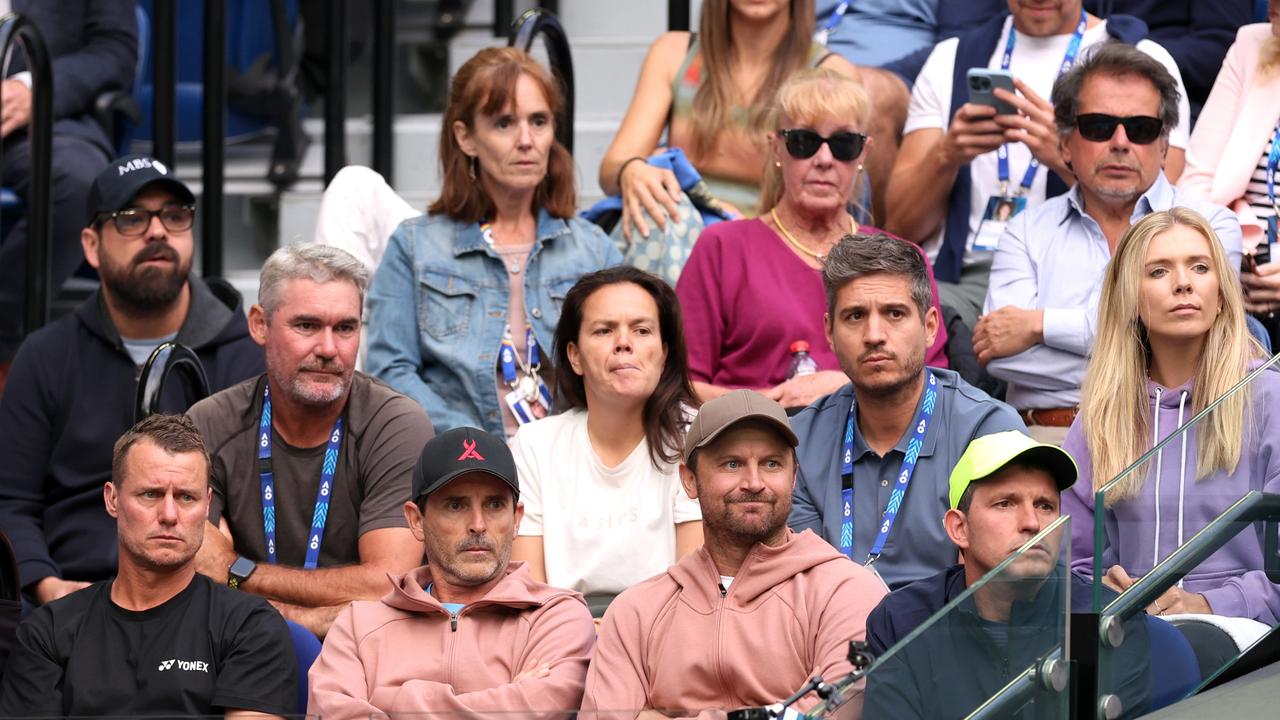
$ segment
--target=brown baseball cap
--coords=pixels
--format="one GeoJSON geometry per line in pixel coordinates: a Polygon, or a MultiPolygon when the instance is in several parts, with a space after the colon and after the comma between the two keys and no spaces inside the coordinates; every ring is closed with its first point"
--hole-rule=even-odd
{"type": "Polygon", "coordinates": [[[793,448],[798,445],[798,438],[792,429],[785,411],[780,404],[753,390],[739,389],[725,394],[704,404],[691,424],[685,437],[682,459],[686,464],[694,452],[710,443],[723,432],[738,423],[749,419],[760,420],[775,427],[793,448]]]}

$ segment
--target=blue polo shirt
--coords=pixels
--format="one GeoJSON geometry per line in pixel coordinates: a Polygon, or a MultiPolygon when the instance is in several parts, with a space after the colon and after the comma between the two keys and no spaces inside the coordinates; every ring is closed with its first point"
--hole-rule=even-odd
{"type": "MultiPolygon", "coordinates": [[[[957,550],[946,535],[941,520],[949,506],[948,483],[951,470],[973,438],[1013,429],[1026,433],[1025,424],[1012,408],[964,381],[955,371],[929,368],[937,376],[939,388],[933,418],[927,430],[914,474],[882,553],[873,566],[892,589],[939,572],[957,563],[957,550]]],[[[845,426],[853,396],[852,384],[819,399],[790,420],[799,440],[799,468],[788,525],[795,530],[811,529],[837,548],[842,521],[841,453],[845,426]]],[[[882,457],[869,448],[855,424],[853,455],[853,560],[863,564],[878,533],[882,516],[914,430],[910,427],[892,450],[882,457]]]]}

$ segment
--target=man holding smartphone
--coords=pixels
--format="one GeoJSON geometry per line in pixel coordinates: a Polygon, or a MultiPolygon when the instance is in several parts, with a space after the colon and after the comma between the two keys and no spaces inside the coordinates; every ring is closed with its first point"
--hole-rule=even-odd
{"type": "Polygon", "coordinates": [[[933,259],[942,304],[953,307],[970,328],[976,324],[985,297],[991,260],[1005,223],[998,218],[1001,203],[1010,203],[1014,212],[1035,207],[1047,197],[1063,194],[1075,180],[1061,153],[1048,96],[1055,79],[1094,46],[1112,39],[1133,45],[1162,63],[1176,80],[1180,95],[1178,124],[1170,130],[1165,172],[1173,179],[1182,171],[1183,149],[1188,141],[1187,102],[1175,62],[1161,46],[1143,39],[1148,28],[1136,18],[1115,15],[1104,21],[1083,11],[1080,0],[1067,0],[1051,5],[1040,0],[1009,0],[1010,14],[936,46],[916,81],[902,145],[888,186],[886,229],[921,244],[933,259]],[[992,79],[1002,70],[1012,73],[1014,93],[993,83],[982,105],[970,98],[969,69],[988,68],[992,79]],[[1010,104],[1017,113],[997,114],[996,101],[1010,104]]]}

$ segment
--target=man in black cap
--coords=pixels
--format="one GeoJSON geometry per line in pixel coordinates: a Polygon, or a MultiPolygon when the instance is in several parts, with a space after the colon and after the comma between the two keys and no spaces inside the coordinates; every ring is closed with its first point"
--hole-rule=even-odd
{"type": "Polygon", "coordinates": [[[411,501],[404,503],[404,514],[415,537],[424,545],[428,564],[397,578],[393,589],[380,601],[356,601],[341,612],[330,629],[323,650],[310,671],[308,713],[322,716],[353,717],[390,713],[568,711],[578,708],[595,636],[592,618],[580,593],[548,586],[533,579],[522,562],[510,562],[511,550],[523,513],[515,464],[504,441],[477,428],[454,428],[426,443],[413,472],[411,501]]]}
{"type": "MultiPolygon", "coordinates": [[[[102,486],[110,477],[113,442],[133,424],[140,366],[160,343],[173,340],[194,350],[203,364],[212,391],[219,390],[263,371],[263,351],[250,339],[238,295],[228,284],[208,284],[190,274],[193,252],[194,195],[159,162],[139,155],[114,160],[93,182],[81,241],[86,259],[101,275],[101,288],[73,312],[29,336],[18,352],[0,406],[0,521],[18,557],[22,586],[29,599],[43,604],[116,572],[116,525],[101,503],[102,486]]],[[[167,411],[183,411],[189,401],[173,382],[161,400],[167,411]]]]}

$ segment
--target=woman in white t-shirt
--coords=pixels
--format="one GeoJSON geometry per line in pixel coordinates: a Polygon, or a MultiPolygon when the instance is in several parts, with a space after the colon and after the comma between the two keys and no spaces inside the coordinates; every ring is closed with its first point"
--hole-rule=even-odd
{"type": "Polygon", "coordinates": [[[617,266],[583,276],[566,295],[555,334],[557,414],[520,427],[512,441],[525,511],[512,557],[527,562],[534,578],[585,594],[598,617],[610,598],[634,584],[662,572],[684,554],[702,545],[701,508],[682,491],[678,471],[679,451],[695,400],[688,376],[687,355],[678,299],[671,287],[657,277],[628,266],[617,266]]]}

